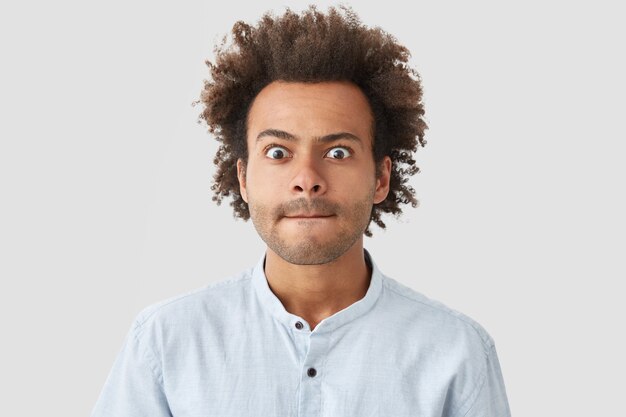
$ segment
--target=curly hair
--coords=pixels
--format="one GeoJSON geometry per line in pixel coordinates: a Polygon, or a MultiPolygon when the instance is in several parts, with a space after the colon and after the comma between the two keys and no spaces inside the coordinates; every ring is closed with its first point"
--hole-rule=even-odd
{"type": "MultiPolygon", "coordinates": [[[[381,213],[390,213],[398,217],[402,212],[400,204],[418,205],[414,190],[406,181],[419,171],[412,156],[418,145],[425,146],[424,132],[428,127],[423,119],[422,87],[420,75],[407,64],[411,53],[392,36],[378,27],[368,29],[348,6],[330,7],[326,15],[318,11],[315,6],[310,6],[299,15],[288,8],[282,16],[277,17],[266,11],[255,27],[238,20],[232,28],[233,44],[227,44],[227,36],[214,48],[215,64],[206,59],[212,80],[205,80],[199,101],[205,106],[199,117],[207,123],[210,132],[220,143],[213,162],[217,167],[212,187],[213,199],[219,205],[224,197],[232,196],[233,215],[247,221],[250,216],[249,210],[239,191],[236,163],[240,157],[246,163],[248,156],[246,137],[248,112],[257,94],[266,86],[274,81],[314,83],[328,81],[349,81],[359,87],[368,99],[374,118],[373,127],[373,157],[380,177],[380,163],[386,155],[392,160],[389,194],[385,200],[372,206],[371,220],[384,229],[386,224],[380,219],[381,213]]],[[[364,234],[371,236],[369,224],[364,234]]]]}

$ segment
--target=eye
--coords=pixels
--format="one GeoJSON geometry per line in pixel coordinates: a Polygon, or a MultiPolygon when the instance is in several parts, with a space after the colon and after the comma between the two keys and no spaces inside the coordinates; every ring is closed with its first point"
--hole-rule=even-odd
{"type": "Polygon", "coordinates": [[[289,156],[288,150],[283,147],[279,146],[272,146],[268,148],[267,148],[264,155],[272,159],[282,159],[289,156]]]}
{"type": "Polygon", "coordinates": [[[340,146],[336,147],[334,147],[329,150],[326,155],[333,159],[344,159],[349,157],[352,155],[350,150],[346,147],[340,146]]]}

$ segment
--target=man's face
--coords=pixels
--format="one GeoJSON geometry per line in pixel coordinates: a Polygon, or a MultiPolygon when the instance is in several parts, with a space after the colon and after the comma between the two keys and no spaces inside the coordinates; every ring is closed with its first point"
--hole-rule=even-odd
{"type": "Polygon", "coordinates": [[[381,167],[382,175],[377,178],[372,150],[372,114],[367,99],[359,88],[348,82],[327,82],[314,84],[274,82],[263,89],[257,96],[249,112],[247,136],[248,156],[247,166],[239,159],[237,166],[241,195],[248,204],[251,218],[256,229],[269,248],[286,261],[293,264],[308,265],[329,263],[342,255],[358,241],[362,242],[363,233],[369,222],[373,204],[383,201],[388,194],[391,160],[386,156],[381,167]]]}

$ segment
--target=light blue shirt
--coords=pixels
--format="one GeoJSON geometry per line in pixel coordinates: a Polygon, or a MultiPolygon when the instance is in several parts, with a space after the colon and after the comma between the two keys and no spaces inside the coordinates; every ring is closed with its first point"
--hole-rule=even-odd
{"type": "Polygon", "coordinates": [[[149,306],[138,314],[115,361],[92,413],[92,417],[353,417],[509,417],[510,413],[500,367],[493,339],[480,325],[468,317],[445,306],[382,274],[365,250],[366,258],[373,271],[365,297],[323,320],[312,331],[304,319],[287,311],[269,287],[264,272],[264,255],[255,267],[237,276],[149,306]]]}

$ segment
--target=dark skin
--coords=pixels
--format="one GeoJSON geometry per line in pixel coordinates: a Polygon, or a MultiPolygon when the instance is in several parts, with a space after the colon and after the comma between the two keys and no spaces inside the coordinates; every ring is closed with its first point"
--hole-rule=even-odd
{"type": "Polygon", "coordinates": [[[359,88],[349,82],[328,82],[312,84],[274,82],[260,92],[250,110],[247,142],[249,153],[247,164],[240,159],[237,164],[241,196],[249,205],[252,219],[258,232],[267,244],[265,272],[270,287],[287,311],[305,319],[313,330],[322,320],[349,306],[364,297],[369,287],[371,272],[365,261],[363,249],[363,232],[369,222],[372,205],[382,202],[388,195],[391,164],[389,156],[383,159],[378,177],[372,151],[371,123],[372,115],[367,99],[359,88]]]}
{"type": "MultiPolygon", "coordinates": [[[[410,52],[391,35],[378,28],[370,28],[361,24],[357,16],[349,7],[330,8],[325,15],[311,5],[307,10],[299,14],[289,10],[279,17],[267,12],[255,26],[239,21],[232,27],[232,43],[224,41],[216,49],[214,62],[206,61],[212,77],[205,82],[200,101],[206,105],[200,117],[206,121],[210,131],[220,143],[214,159],[217,169],[211,189],[214,193],[213,200],[220,204],[226,199],[232,199],[231,204],[235,217],[250,220],[249,206],[240,192],[240,183],[236,166],[239,159],[247,162],[249,149],[243,137],[248,134],[246,120],[255,98],[263,88],[278,80],[305,83],[316,83],[348,79],[365,93],[372,111],[371,127],[375,145],[372,150],[377,166],[385,165],[384,157],[390,157],[393,162],[388,194],[385,200],[373,205],[370,215],[370,223],[386,229],[382,217],[386,213],[398,217],[402,212],[402,206],[406,204],[417,207],[418,201],[408,179],[419,171],[413,156],[418,146],[425,146],[424,132],[427,127],[423,118],[422,89],[419,74],[409,66],[410,52]]],[[[366,226],[365,235],[372,236],[371,228],[366,226]]]]}

